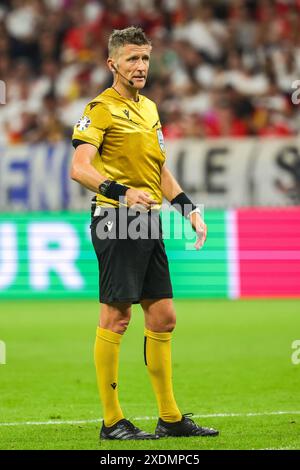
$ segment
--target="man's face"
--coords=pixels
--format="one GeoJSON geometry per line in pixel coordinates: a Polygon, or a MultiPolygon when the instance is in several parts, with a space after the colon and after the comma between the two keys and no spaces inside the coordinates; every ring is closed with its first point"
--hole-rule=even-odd
{"type": "MultiPolygon", "coordinates": [[[[128,44],[119,48],[117,57],[114,63],[118,71],[129,80],[133,81],[135,89],[142,89],[145,85],[148,73],[151,49],[151,46],[147,45],[142,45],[128,44]]],[[[120,74],[118,79],[126,86],[128,86],[128,81],[124,79],[120,74]]]]}

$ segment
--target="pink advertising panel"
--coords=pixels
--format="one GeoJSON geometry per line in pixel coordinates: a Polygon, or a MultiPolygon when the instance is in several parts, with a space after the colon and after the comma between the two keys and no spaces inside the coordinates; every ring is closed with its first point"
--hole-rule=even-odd
{"type": "Polygon", "coordinates": [[[239,293],[241,297],[300,297],[300,208],[270,209],[241,209],[236,212],[237,222],[237,261],[239,265],[239,293]]]}

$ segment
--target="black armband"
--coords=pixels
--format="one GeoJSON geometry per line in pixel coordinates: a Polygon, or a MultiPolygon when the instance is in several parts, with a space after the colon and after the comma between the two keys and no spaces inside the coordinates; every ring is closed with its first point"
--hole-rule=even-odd
{"type": "Polygon", "coordinates": [[[99,193],[107,198],[119,201],[120,198],[125,196],[126,192],[129,188],[127,186],[120,184],[113,180],[108,179],[99,185],[99,193]]]}
{"type": "Polygon", "coordinates": [[[97,148],[94,144],[92,144],[89,142],[84,141],[79,139],[73,139],[72,142],[72,144],[75,149],[79,146],[83,144],[88,144],[93,145],[97,148]]]}
{"type": "Polygon", "coordinates": [[[197,208],[187,196],[184,192],[179,193],[174,199],[171,200],[171,205],[183,216],[187,218],[191,212],[195,210],[197,208]]]}

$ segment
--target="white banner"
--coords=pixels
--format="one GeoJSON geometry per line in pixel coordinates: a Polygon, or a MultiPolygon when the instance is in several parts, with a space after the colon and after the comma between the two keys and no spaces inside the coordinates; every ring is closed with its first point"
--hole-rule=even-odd
{"type": "Polygon", "coordinates": [[[201,203],[208,207],[221,207],[219,208],[250,206],[273,206],[300,205],[300,139],[283,138],[279,139],[254,139],[221,139],[200,141],[196,140],[187,140],[167,142],[168,157],[167,164],[184,189],[195,202],[201,203]]]}
{"type": "Polygon", "coordinates": [[[228,207],[249,205],[250,195],[250,191],[249,168],[256,151],[257,143],[255,140],[242,139],[240,140],[218,140],[209,140],[204,141],[194,140],[187,140],[168,142],[167,147],[168,158],[167,165],[181,185],[185,191],[196,203],[203,204],[207,207],[228,207]]]}
{"type": "Polygon", "coordinates": [[[254,189],[251,203],[258,206],[262,205],[266,206],[271,205],[300,205],[300,138],[296,139],[279,139],[261,140],[259,146],[259,152],[253,163],[253,181],[254,189]]]}
{"type": "Polygon", "coordinates": [[[77,210],[83,210],[89,207],[89,202],[93,194],[69,178],[69,169],[73,150],[70,144],[66,142],[53,145],[44,144],[15,146],[0,148],[0,210],[5,212],[12,211],[39,211],[72,209],[77,210]]]}
{"type": "MultiPolygon", "coordinates": [[[[209,208],[220,208],[250,206],[300,205],[300,139],[254,139],[221,139],[209,140],[191,139],[167,141],[167,165],[188,195],[197,203],[202,204],[209,208]]],[[[39,210],[81,210],[88,209],[92,193],[71,180],[69,176],[69,168],[73,150],[69,143],[61,143],[56,145],[14,146],[0,149],[0,211],[39,210]]]]}

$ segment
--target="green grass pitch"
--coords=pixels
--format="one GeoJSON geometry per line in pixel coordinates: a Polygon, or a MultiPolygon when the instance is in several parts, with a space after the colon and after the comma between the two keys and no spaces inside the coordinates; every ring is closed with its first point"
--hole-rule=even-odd
{"type": "MultiPolygon", "coordinates": [[[[215,438],[174,438],[137,442],[99,441],[98,436],[101,413],[96,386],[93,358],[93,346],[98,315],[97,301],[1,301],[0,306],[0,340],[5,342],[7,350],[7,363],[0,366],[0,449],[144,449],[168,450],[199,449],[300,449],[300,365],[293,365],[291,360],[293,340],[300,339],[300,315],[299,300],[277,300],[232,301],[222,300],[175,300],[178,319],[173,341],[174,387],[178,403],[183,413],[194,412],[196,421],[220,429],[220,436],[215,438]]],[[[156,404],[143,360],[143,315],[139,306],[134,306],[132,321],[122,343],[119,387],[120,399],[125,415],[146,431],[154,430],[157,417],[156,404]]]]}

